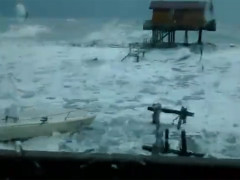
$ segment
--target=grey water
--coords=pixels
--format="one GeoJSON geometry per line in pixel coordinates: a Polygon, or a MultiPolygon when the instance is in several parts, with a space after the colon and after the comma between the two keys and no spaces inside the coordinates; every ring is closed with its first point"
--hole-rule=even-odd
{"type": "MultiPolygon", "coordinates": [[[[38,38],[42,40],[76,40],[80,39],[90,32],[99,31],[104,25],[116,19],[120,24],[131,24],[132,28],[133,29],[141,31],[144,20],[150,19],[152,11],[149,8],[150,0],[80,0],[25,0],[24,3],[30,15],[30,19],[23,24],[28,25],[41,25],[50,28],[52,33],[42,35],[38,38]]],[[[240,1],[236,0],[214,0],[215,13],[215,17],[217,21],[217,32],[205,32],[204,35],[205,42],[218,43],[240,43],[240,36],[239,31],[240,29],[239,14],[240,1]]],[[[8,31],[11,25],[16,25],[15,14],[15,0],[0,0],[0,33],[8,31]]],[[[197,33],[193,32],[189,34],[194,42],[197,37],[197,33]]],[[[183,41],[183,35],[179,35],[179,40],[183,41]]],[[[109,27],[115,31],[114,27],[109,27]]]]}
{"type": "MultiPolygon", "coordinates": [[[[142,27],[144,20],[151,19],[151,10],[148,8],[151,0],[23,0],[31,17],[27,21],[20,23],[16,20],[15,13],[15,0],[0,0],[0,43],[14,42],[21,41],[20,45],[23,46],[26,41],[57,43],[55,42],[78,43],[82,43],[86,35],[94,43],[101,41],[101,36],[109,41],[108,43],[113,43],[117,44],[123,41],[122,37],[129,40],[126,42],[141,41],[146,36],[150,37],[152,32],[143,32],[142,27]],[[101,33],[96,35],[93,33],[101,33]]],[[[224,47],[230,44],[240,44],[240,35],[239,12],[240,0],[214,0],[215,10],[215,17],[217,21],[217,32],[204,32],[203,41],[224,47]]],[[[120,130],[116,129],[120,127],[116,122],[120,124],[124,121],[128,120],[119,113],[119,120],[113,119],[109,125],[109,130],[105,133],[105,126],[98,122],[96,124],[100,127],[92,133],[92,137],[96,137],[95,131],[100,130],[99,135],[104,133],[105,139],[100,136],[92,140],[97,142],[101,137],[103,140],[102,145],[114,143],[118,146],[122,145],[118,141],[110,140],[110,136],[121,134],[120,130]]],[[[128,123],[124,129],[131,134],[125,138],[133,137],[139,141],[138,133],[148,129],[143,128],[144,124],[138,123],[133,120],[129,122],[133,131],[128,131],[128,123]]],[[[182,100],[200,100],[205,91],[201,91],[200,96],[197,92],[191,96],[184,96],[182,100]]],[[[116,106],[114,101],[109,104],[110,111],[105,112],[110,114],[115,111],[125,109],[125,106],[116,106]]],[[[153,89],[151,93],[149,88],[141,88],[139,92],[151,96],[156,96],[157,92],[153,89]]],[[[184,58],[179,59],[183,61],[177,61],[178,65],[174,65],[173,71],[180,74],[181,63],[185,66],[184,58]]],[[[187,79],[176,79],[179,88],[185,88],[183,83],[187,79]]],[[[197,33],[193,31],[190,35],[190,41],[197,41],[197,33]]],[[[179,41],[183,41],[183,32],[176,35],[179,41]]],[[[68,51],[64,49],[64,54],[60,55],[62,59],[68,55],[68,51]]],[[[73,105],[74,99],[66,102],[66,106],[73,105]]],[[[124,82],[116,81],[120,88],[124,82]]],[[[49,72],[54,73],[51,69],[46,72],[41,72],[40,75],[49,72]]],[[[171,101],[173,105],[175,102],[171,98],[166,100],[171,101]]],[[[70,85],[65,85],[65,89],[70,88],[70,85]]],[[[94,67],[83,62],[83,65],[94,67]]],[[[99,108],[97,103],[95,109],[99,108]]],[[[63,63],[63,67],[68,66],[63,63]]],[[[54,99],[56,97],[49,97],[54,99]]],[[[103,146],[109,148],[110,146],[103,146]]]]}

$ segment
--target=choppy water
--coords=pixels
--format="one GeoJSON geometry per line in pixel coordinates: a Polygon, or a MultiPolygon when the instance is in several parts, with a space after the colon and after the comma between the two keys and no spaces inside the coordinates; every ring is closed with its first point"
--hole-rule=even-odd
{"type": "MultiPolygon", "coordinates": [[[[236,26],[226,26],[219,24],[217,33],[204,33],[204,41],[215,45],[205,45],[202,62],[199,62],[200,55],[197,49],[180,48],[164,50],[154,50],[147,52],[145,57],[138,64],[132,58],[119,62],[128,52],[127,46],[129,42],[142,42],[143,39],[151,36],[150,32],[142,30],[142,21],[131,19],[101,18],[51,19],[31,19],[23,23],[18,23],[14,18],[2,18],[0,21],[2,25],[0,31],[0,82],[1,86],[0,93],[1,102],[0,106],[1,110],[13,104],[20,107],[27,106],[35,106],[41,108],[59,107],[68,109],[78,107],[87,109],[96,114],[97,118],[92,127],[72,137],[61,135],[49,137],[37,137],[23,143],[25,149],[58,150],[62,143],[67,142],[68,151],[83,151],[90,148],[94,148],[96,152],[146,153],[140,149],[143,144],[154,142],[154,128],[151,124],[151,113],[145,109],[154,102],[161,102],[164,106],[179,109],[183,104],[196,114],[194,118],[190,118],[186,126],[187,132],[200,134],[193,140],[198,144],[194,146],[195,150],[219,157],[239,158],[238,153],[240,149],[238,141],[239,133],[238,111],[240,107],[239,54],[240,35],[238,35],[236,26]],[[232,43],[237,45],[232,48],[228,45],[232,43]]],[[[166,128],[174,117],[163,115],[162,120],[166,128]]],[[[190,37],[191,41],[197,41],[196,34],[192,33],[190,37]]],[[[183,34],[178,34],[178,41],[183,40],[183,34]]],[[[2,144],[1,147],[11,147],[7,144],[2,144]]],[[[173,126],[172,131],[176,131],[173,126]]]]}

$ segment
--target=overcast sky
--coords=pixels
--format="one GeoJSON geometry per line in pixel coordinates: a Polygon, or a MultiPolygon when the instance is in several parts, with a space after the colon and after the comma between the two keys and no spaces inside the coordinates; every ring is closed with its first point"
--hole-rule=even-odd
{"type": "MultiPolygon", "coordinates": [[[[88,17],[116,17],[123,18],[127,17],[138,18],[144,18],[142,19],[150,18],[151,12],[148,8],[151,0],[23,0],[32,18],[33,17],[54,17],[65,18],[88,17]]],[[[240,19],[240,0],[213,0],[214,2],[216,13],[216,17],[222,21],[227,22],[232,22],[240,24],[239,17],[240,19]]],[[[15,16],[15,10],[16,0],[0,0],[0,16],[15,16]]]]}
{"type": "MultiPolygon", "coordinates": [[[[135,17],[147,15],[149,12],[148,8],[150,0],[24,0],[24,3],[32,17],[40,17],[38,16],[45,17],[96,17],[111,16],[126,17],[135,16],[135,17]]],[[[5,16],[13,16],[15,12],[15,8],[16,0],[0,0],[0,13],[5,16]]]]}

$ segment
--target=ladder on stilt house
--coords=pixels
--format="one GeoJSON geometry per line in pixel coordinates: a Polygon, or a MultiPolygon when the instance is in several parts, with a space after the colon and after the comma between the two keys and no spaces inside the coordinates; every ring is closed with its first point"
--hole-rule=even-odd
{"type": "Polygon", "coordinates": [[[175,31],[165,31],[153,30],[152,33],[152,39],[151,41],[153,45],[156,45],[158,43],[164,43],[164,40],[167,36],[168,38],[168,44],[171,45],[169,44],[174,44],[175,42],[175,31]]]}

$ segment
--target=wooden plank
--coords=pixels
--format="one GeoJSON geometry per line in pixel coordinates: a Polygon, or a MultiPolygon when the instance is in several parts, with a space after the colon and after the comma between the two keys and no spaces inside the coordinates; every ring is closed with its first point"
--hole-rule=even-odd
{"type": "Polygon", "coordinates": [[[187,30],[192,31],[199,31],[201,29],[209,31],[216,31],[216,25],[215,20],[210,21],[205,23],[204,26],[199,26],[183,25],[174,25],[158,24],[159,25],[153,24],[151,20],[148,20],[147,22],[146,20],[143,26],[143,30],[153,30],[153,29],[165,31],[183,31],[187,30]]]}
{"type": "Polygon", "coordinates": [[[155,24],[161,23],[162,24],[172,24],[173,22],[172,16],[170,15],[170,11],[154,11],[152,17],[152,22],[155,24]]]}

